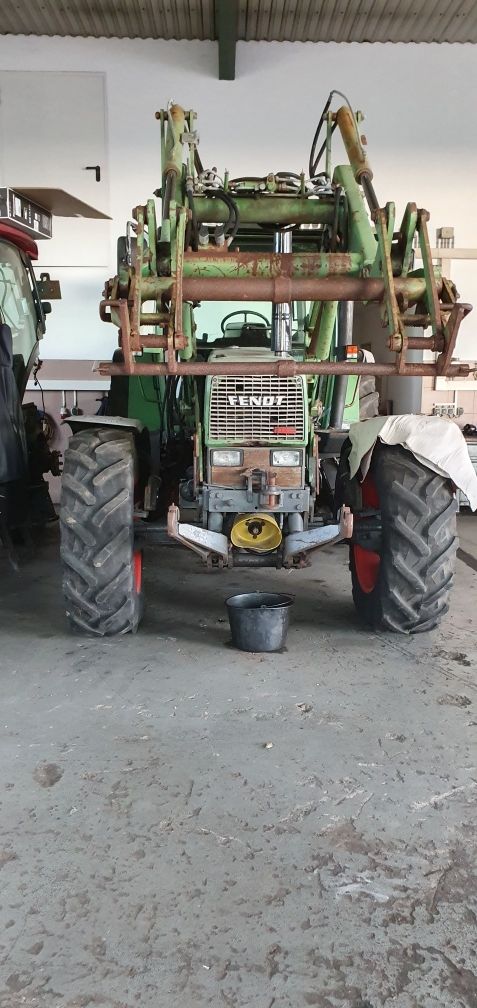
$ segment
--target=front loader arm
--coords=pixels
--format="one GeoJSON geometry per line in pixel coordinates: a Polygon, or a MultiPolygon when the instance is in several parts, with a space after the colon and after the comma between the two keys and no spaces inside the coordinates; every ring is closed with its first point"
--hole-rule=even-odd
{"type": "Polygon", "coordinates": [[[469,366],[451,363],[459,326],[471,306],[458,303],[455,288],[433,266],[427,227],[428,213],[409,202],[399,230],[395,230],[394,203],[380,207],[373,185],[373,174],[358,128],[358,118],[347,105],[327,114],[327,166],[330,159],[331,133],[336,126],[341,132],[350,164],[336,167],[332,179],[325,175],[306,180],[303,172],[291,186],[283,182],[283,172],[258,180],[218,178],[216,169],[204,173],[198,159],[195,114],[174,105],[160,113],[162,142],[162,222],[158,233],[153,200],[134,210],[134,239],[116,277],[107,282],[100,310],[102,318],[119,326],[119,341],[125,362],[99,364],[102,374],[156,375],[269,374],[288,376],[295,374],[468,375],[469,366]],[[300,301],[310,302],[312,323],[308,328],[308,345],[302,359],[273,359],[266,362],[210,362],[196,359],[192,306],[206,300],[238,302],[265,301],[280,305],[300,301]],[[336,307],[339,301],[378,302],[386,335],[382,345],[396,354],[393,362],[367,363],[331,358],[336,307]],[[292,230],[294,251],[282,253],[257,247],[266,231],[292,230]],[[436,360],[409,361],[408,350],[430,350],[438,355],[436,360]],[[424,269],[413,272],[413,246],[417,235],[424,269]],[[236,228],[227,235],[232,206],[236,219],[236,228]],[[148,350],[155,350],[154,361],[149,359],[148,350]]]}

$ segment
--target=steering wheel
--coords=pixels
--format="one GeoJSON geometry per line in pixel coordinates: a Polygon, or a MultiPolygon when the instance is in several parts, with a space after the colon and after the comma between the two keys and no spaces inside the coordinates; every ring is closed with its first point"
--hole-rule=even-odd
{"type": "Polygon", "coordinates": [[[270,323],[268,319],[262,314],[256,311],[250,310],[237,310],[230,313],[223,318],[221,324],[221,331],[224,336],[225,334],[225,326],[228,321],[233,317],[240,315],[242,315],[244,319],[244,324],[247,324],[247,317],[250,315],[254,316],[266,323],[267,327],[269,327],[270,323]]]}

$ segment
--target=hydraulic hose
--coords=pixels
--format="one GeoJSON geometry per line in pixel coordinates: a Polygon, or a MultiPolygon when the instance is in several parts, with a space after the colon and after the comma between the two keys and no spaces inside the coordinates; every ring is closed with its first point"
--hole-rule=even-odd
{"type": "Polygon", "coordinates": [[[230,195],[223,190],[217,189],[207,190],[207,197],[212,197],[220,200],[227,206],[229,213],[228,219],[225,225],[225,237],[232,241],[235,236],[236,236],[239,224],[239,214],[237,204],[230,195]]]}

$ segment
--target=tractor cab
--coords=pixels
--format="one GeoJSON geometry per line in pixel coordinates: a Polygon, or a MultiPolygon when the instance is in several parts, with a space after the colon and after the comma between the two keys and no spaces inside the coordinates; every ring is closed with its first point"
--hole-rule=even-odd
{"type": "Polygon", "coordinates": [[[258,312],[244,309],[229,313],[222,321],[221,326],[222,338],[214,341],[214,349],[221,347],[228,348],[236,347],[241,348],[271,348],[271,323],[266,316],[258,312]]]}
{"type": "Polygon", "coordinates": [[[39,342],[45,331],[45,317],[51,310],[51,304],[42,300],[45,293],[52,297],[60,297],[59,284],[51,282],[48,273],[36,280],[32,263],[38,259],[38,247],[35,239],[51,235],[51,215],[11,189],[0,189],[0,538],[13,559],[11,533],[31,524],[42,524],[56,517],[44,476],[48,472],[59,474],[59,452],[50,452],[45,432],[44,417],[33,403],[22,403],[28,381],[38,362],[39,342]]]}
{"type": "Polygon", "coordinates": [[[20,398],[23,397],[27,381],[37,355],[39,341],[45,330],[45,308],[40,299],[40,295],[33,271],[32,261],[38,257],[37,247],[34,241],[21,233],[16,233],[12,228],[0,221],[0,324],[10,329],[12,345],[12,366],[20,398]]]}

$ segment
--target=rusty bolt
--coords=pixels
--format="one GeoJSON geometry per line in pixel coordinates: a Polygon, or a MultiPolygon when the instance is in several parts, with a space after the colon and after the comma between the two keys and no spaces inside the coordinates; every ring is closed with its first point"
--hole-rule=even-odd
{"type": "Polygon", "coordinates": [[[395,333],[390,336],[388,342],[388,348],[392,351],[398,352],[402,351],[402,337],[400,333],[395,333]]]}

